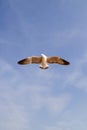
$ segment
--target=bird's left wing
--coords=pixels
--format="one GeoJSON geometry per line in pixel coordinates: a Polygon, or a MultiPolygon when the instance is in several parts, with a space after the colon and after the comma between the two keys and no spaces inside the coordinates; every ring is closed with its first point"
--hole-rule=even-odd
{"type": "Polygon", "coordinates": [[[18,64],[24,65],[34,63],[40,63],[41,61],[41,57],[35,56],[30,56],[32,57],[28,57],[19,61],[18,60],[18,64]]]}
{"type": "Polygon", "coordinates": [[[41,63],[41,57],[36,56],[32,56],[32,63],[37,63],[35,64],[41,63]]]}
{"type": "Polygon", "coordinates": [[[55,63],[63,65],[67,65],[71,64],[67,61],[59,57],[54,56],[52,57],[48,57],[47,60],[48,63],[55,63]]]}

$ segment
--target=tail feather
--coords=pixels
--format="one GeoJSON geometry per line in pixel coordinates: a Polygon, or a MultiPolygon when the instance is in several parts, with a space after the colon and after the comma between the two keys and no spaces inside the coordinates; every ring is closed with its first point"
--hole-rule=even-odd
{"type": "Polygon", "coordinates": [[[42,69],[46,69],[50,67],[48,66],[47,64],[44,68],[41,64],[40,67],[42,69]]]}

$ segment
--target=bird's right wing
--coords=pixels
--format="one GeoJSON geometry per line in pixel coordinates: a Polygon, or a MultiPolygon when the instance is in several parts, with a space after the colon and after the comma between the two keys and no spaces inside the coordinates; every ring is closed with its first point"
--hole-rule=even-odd
{"type": "Polygon", "coordinates": [[[32,57],[28,57],[19,61],[18,60],[18,64],[24,65],[27,64],[36,63],[37,64],[41,62],[41,57],[33,56],[32,57]]]}
{"type": "Polygon", "coordinates": [[[71,64],[69,62],[59,57],[53,56],[54,57],[49,57],[47,58],[47,62],[52,64],[53,63],[64,65],[66,65],[71,64]]]}

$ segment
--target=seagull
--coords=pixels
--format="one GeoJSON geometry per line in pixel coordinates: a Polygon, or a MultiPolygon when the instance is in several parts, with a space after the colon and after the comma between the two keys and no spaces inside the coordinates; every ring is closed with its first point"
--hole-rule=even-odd
{"type": "Polygon", "coordinates": [[[50,66],[47,64],[54,64],[52,63],[63,65],[67,65],[71,64],[67,61],[59,57],[55,56],[47,57],[46,55],[42,54],[40,55],[42,56],[34,56],[28,57],[19,61],[18,60],[18,64],[23,65],[36,63],[34,64],[40,64],[40,68],[42,69],[46,69],[50,66]]]}

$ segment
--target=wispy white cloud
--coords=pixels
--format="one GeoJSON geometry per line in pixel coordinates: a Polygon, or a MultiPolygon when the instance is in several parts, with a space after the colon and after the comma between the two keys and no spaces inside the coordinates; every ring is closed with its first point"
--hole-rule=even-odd
{"type": "Polygon", "coordinates": [[[43,95],[40,93],[35,93],[37,94],[34,93],[31,97],[32,104],[32,108],[35,110],[39,110],[43,108],[45,108],[51,116],[51,114],[54,115],[61,113],[64,109],[65,110],[69,104],[71,100],[71,96],[68,94],[61,94],[57,96],[53,96],[49,94],[47,95],[49,96],[43,95]]]}
{"type": "Polygon", "coordinates": [[[27,122],[28,124],[27,120],[27,116],[23,107],[21,106],[19,106],[12,101],[11,102],[11,98],[9,94],[7,98],[6,98],[3,96],[2,98],[4,102],[1,102],[0,100],[1,105],[0,110],[0,116],[1,114],[0,119],[0,127],[2,130],[7,129],[11,130],[13,127],[13,130],[17,129],[18,130],[23,130],[27,128],[28,125],[27,122]],[[7,99],[10,98],[9,100],[7,99]]]}
{"type": "MultiPolygon", "coordinates": [[[[9,129],[9,130],[13,129],[13,130],[17,129],[18,130],[22,130],[26,128],[27,128],[27,117],[24,106],[17,103],[17,98],[15,86],[18,79],[19,79],[18,75],[19,75],[17,71],[8,63],[5,61],[0,59],[0,66],[1,70],[0,77],[1,81],[0,82],[0,105],[1,103],[0,108],[0,129],[4,130],[5,129],[9,129]]],[[[16,87],[18,87],[17,85],[16,87]]],[[[20,93],[19,94],[20,96],[20,93]]]]}
{"type": "Polygon", "coordinates": [[[84,99],[83,100],[78,102],[76,105],[74,103],[74,107],[70,107],[72,108],[64,112],[63,113],[60,117],[56,119],[55,123],[52,125],[51,124],[49,125],[46,124],[44,127],[44,129],[48,130],[52,129],[57,130],[57,129],[61,130],[65,129],[66,130],[70,130],[71,128],[71,130],[75,129],[76,130],[77,129],[82,130],[84,128],[85,130],[87,126],[86,121],[87,113],[86,115],[87,104],[85,104],[84,99]]]}
{"type": "MultiPolygon", "coordinates": [[[[1,64],[0,65],[1,70],[0,77],[1,78],[0,85],[0,103],[1,105],[0,110],[1,116],[0,121],[1,119],[0,127],[3,130],[6,128],[10,129],[14,128],[15,129],[21,130],[29,128],[27,123],[31,123],[31,118],[27,116],[27,114],[30,114],[32,117],[32,119],[34,119],[37,112],[39,117],[39,111],[41,111],[44,107],[48,114],[49,115],[55,116],[65,110],[68,106],[71,100],[71,98],[70,94],[62,93],[56,96],[52,95],[51,91],[52,91],[49,83],[45,84],[44,83],[43,81],[39,79],[37,84],[37,80],[40,76],[41,77],[45,80],[44,81],[52,80],[54,75],[51,70],[51,74],[50,71],[44,72],[40,70],[37,71],[40,72],[36,75],[37,72],[33,73],[32,76],[35,77],[35,75],[37,76],[36,81],[31,84],[25,79],[24,81],[23,77],[20,72],[17,71],[13,66],[2,59],[0,59],[1,64]],[[46,74],[46,78],[45,76],[46,74]],[[4,79],[3,77],[4,75],[4,79]],[[5,78],[6,77],[8,78],[5,78]]],[[[30,79],[33,80],[33,79],[34,78],[30,79]]],[[[27,77],[27,74],[26,75],[27,77]]],[[[30,126],[31,128],[31,125],[30,126]]]]}
{"type": "Polygon", "coordinates": [[[46,106],[48,107],[48,111],[50,111],[50,113],[54,114],[55,113],[59,113],[63,111],[64,109],[65,111],[65,109],[69,104],[71,100],[71,96],[68,94],[62,94],[57,97],[53,97],[51,96],[47,98],[46,99],[46,106]]]}
{"type": "Polygon", "coordinates": [[[85,74],[86,70],[85,71],[86,67],[85,68],[87,61],[87,53],[84,53],[81,58],[76,60],[75,64],[72,71],[71,71],[69,76],[66,77],[68,78],[65,78],[64,86],[68,86],[66,85],[76,87],[83,90],[87,92],[87,87],[86,83],[87,77],[85,74]]]}

